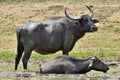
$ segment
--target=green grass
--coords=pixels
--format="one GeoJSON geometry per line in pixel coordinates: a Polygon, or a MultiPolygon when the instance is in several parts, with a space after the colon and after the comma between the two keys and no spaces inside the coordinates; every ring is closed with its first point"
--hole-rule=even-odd
{"type": "MultiPolygon", "coordinates": [[[[14,64],[6,64],[4,65],[0,65],[0,70],[14,70],[14,64]],[[8,66],[9,66],[9,67],[8,68],[8,66]]],[[[29,68],[28,66],[28,70],[39,71],[39,63],[36,67],[36,65],[30,65],[30,67],[28,63],[29,68]]],[[[23,66],[21,64],[18,66],[18,70],[23,70],[23,66]]]]}
{"type": "Polygon", "coordinates": [[[113,24],[108,24],[110,25],[105,26],[107,30],[111,31],[115,33],[120,33],[120,28],[117,23],[117,26],[113,24]]]}
{"type": "MultiPolygon", "coordinates": [[[[77,53],[75,52],[71,52],[68,54],[72,57],[79,58],[86,58],[91,56],[95,56],[103,58],[114,58],[119,59],[120,55],[120,54],[117,54],[113,52],[109,51],[94,51],[96,52],[92,51],[89,51],[85,52],[81,52],[77,53]]],[[[36,53],[32,53],[32,54],[30,59],[33,60],[45,60],[43,61],[54,58],[58,56],[61,56],[63,54],[60,52],[58,52],[54,54],[44,55],[36,53]]],[[[0,53],[0,60],[1,60],[4,61],[2,60],[7,61],[14,61],[16,54],[15,53],[3,52],[4,53],[0,53]]]]}
{"type": "Polygon", "coordinates": [[[0,53],[0,60],[6,60],[4,61],[13,60],[15,58],[15,54],[14,53],[4,52],[6,51],[0,53]]]}

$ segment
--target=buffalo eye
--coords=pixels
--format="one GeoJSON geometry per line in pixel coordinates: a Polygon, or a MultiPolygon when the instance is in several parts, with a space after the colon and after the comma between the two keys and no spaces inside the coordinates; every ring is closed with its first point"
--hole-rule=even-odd
{"type": "Polygon", "coordinates": [[[96,19],[93,19],[94,24],[95,23],[96,23],[100,22],[96,19]]]}
{"type": "Polygon", "coordinates": [[[79,25],[81,24],[77,21],[76,20],[75,25],[79,25]]]}
{"type": "Polygon", "coordinates": [[[85,22],[88,22],[90,20],[86,19],[85,18],[85,22]]]}

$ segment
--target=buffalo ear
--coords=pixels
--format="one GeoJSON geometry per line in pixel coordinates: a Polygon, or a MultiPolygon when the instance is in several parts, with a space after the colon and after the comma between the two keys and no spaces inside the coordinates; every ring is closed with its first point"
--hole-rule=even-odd
{"type": "Polygon", "coordinates": [[[94,24],[95,23],[98,23],[100,21],[96,19],[93,19],[94,24]]]}
{"type": "Polygon", "coordinates": [[[98,57],[94,56],[90,58],[90,63],[88,67],[91,68],[93,65],[95,60],[96,62],[97,58],[98,57]]]}
{"type": "Polygon", "coordinates": [[[93,65],[93,61],[91,61],[88,67],[89,68],[91,68],[93,65]]]}

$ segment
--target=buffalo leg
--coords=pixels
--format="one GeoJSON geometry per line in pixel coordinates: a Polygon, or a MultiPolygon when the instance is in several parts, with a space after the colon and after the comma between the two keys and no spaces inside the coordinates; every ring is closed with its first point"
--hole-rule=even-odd
{"type": "Polygon", "coordinates": [[[25,46],[24,54],[22,60],[23,64],[23,68],[26,69],[27,69],[27,64],[29,59],[31,55],[32,50],[33,50],[30,46],[29,44],[29,46],[25,46]]]}
{"type": "Polygon", "coordinates": [[[65,39],[63,44],[63,48],[62,52],[63,50],[63,55],[70,55],[68,54],[71,49],[72,43],[73,45],[73,39],[74,41],[73,37],[72,39],[70,38],[74,36],[70,36],[73,34],[71,32],[67,30],[65,36],[64,40],[65,39]]]}
{"type": "Polygon", "coordinates": [[[69,51],[63,51],[63,55],[69,55],[68,52],[69,51]]]}
{"type": "Polygon", "coordinates": [[[22,60],[23,64],[23,68],[26,69],[27,69],[27,64],[31,54],[31,52],[25,52],[22,60]]]}
{"type": "Polygon", "coordinates": [[[24,50],[23,44],[19,41],[17,47],[17,54],[15,60],[15,70],[17,70],[18,65],[22,55],[24,50]]]}

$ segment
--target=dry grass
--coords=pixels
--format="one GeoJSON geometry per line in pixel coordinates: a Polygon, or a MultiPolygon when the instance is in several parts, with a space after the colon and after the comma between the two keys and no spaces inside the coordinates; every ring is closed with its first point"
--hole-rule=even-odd
{"type": "Polygon", "coordinates": [[[97,3],[96,0],[95,1],[94,0],[90,2],[78,3],[74,2],[70,1],[72,2],[67,1],[68,2],[59,2],[55,1],[36,3],[16,3],[6,4],[1,3],[0,6],[0,53],[8,52],[9,53],[16,53],[16,37],[15,32],[16,28],[20,26],[26,22],[30,20],[36,21],[40,21],[49,19],[51,17],[60,16],[64,16],[64,8],[67,7],[69,8],[69,14],[74,17],[79,16],[82,14],[88,13],[88,11],[85,7],[85,5],[93,5],[94,13],[95,13],[94,18],[96,18],[100,20],[100,23],[98,24],[99,28],[98,32],[92,33],[88,33],[81,39],[77,42],[72,52],[76,53],[87,52],[104,53],[102,54],[109,53],[117,54],[117,58],[120,57],[120,16],[120,1],[118,0],[113,1],[115,2],[111,2],[111,0],[103,0],[107,2],[104,3],[99,1],[97,3]]]}

